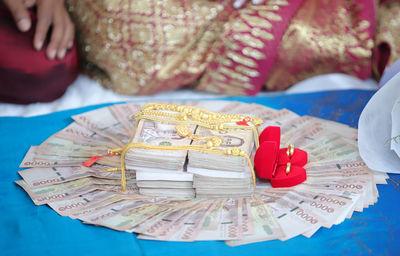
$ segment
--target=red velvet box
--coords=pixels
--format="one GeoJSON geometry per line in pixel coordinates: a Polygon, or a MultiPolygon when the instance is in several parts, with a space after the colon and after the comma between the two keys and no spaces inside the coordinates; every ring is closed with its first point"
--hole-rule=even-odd
{"type": "Polygon", "coordinates": [[[259,139],[260,145],[255,155],[254,164],[257,175],[261,178],[270,180],[272,187],[289,187],[297,185],[305,181],[306,179],[306,171],[303,167],[307,162],[307,152],[296,148],[290,153],[290,149],[286,148],[280,148],[280,127],[274,126],[269,126],[261,133],[259,139]]]}

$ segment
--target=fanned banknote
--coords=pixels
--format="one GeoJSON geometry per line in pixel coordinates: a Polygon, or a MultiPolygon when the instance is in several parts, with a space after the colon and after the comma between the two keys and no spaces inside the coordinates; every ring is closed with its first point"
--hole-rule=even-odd
{"type": "MultiPolygon", "coordinates": [[[[305,167],[307,171],[307,179],[304,183],[288,188],[272,188],[268,181],[257,179],[257,187],[253,187],[252,174],[245,158],[188,150],[162,151],[154,149],[134,148],[128,150],[125,159],[127,168],[125,172],[126,191],[122,193],[121,178],[121,155],[109,153],[109,149],[123,148],[128,142],[170,146],[194,146],[202,143],[179,135],[174,124],[145,119],[138,121],[131,118],[143,107],[143,103],[129,103],[110,106],[74,116],[74,122],[39,145],[30,148],[20,166],[26,168],[18,172],[23,179],[15,182],[28,193],[35,205],[47,204],[59,214],[90,224],[102,226],[121,231],[138,233],[140,239],[172,241],[221,240],[232,246],[277,239],[284,241],[299,235],[310,237],[321,228],[330,228],[351,217],[354,211],[361,211],[377,202],[379,195],[376,184],[385,184],[388,175],[370,170],[360,158],[357,146],[357,130],[346,125],[309,116],[300,116],[286,109],[278,110],[259,105],[228,101],[189,101],[172,103],[194,106],[221,113],[238,114],[261,118],[264,122],[262,127],[273,125],[282,127],[281,148],[291,144],[308,152],[309,161],[305,167]]],[[[214,131],[192,124],[188,126],[189,133],[199,137],[222,137],[221,149],[225,150],[231,147],[238,147],[251,158],[256,149],[253,133],[248,129],[234,129],[226,131],[214,131]]]]}

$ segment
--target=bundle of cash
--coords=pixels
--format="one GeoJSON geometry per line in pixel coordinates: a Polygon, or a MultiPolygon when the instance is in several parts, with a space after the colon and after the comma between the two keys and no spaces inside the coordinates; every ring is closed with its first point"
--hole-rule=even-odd
{"type": "MultiPolygon", "coordinates": [[[[133,148],[128,150],[125,159],[127,168],[136,170],[137,185],[141,194],[153,196],[159,196],[164,195],[178,197],[192,198],[196,195],[192,185],[193,175],[185,171],[184,166],[186,160],[187,150],[173,151],[166,151],[160,152],[159,150],[138,148],[133,148]]],[[[132,143],[138,142],[153,145],[190,145],[191,141],[189,138],[182,138],[176,133],[175,125],[171,124],[142,119],[139,123],[132,143]]],[[[194,125],[189,128],[194,132],[194,125]]]]}
{"type": "MultiPolygon", "coordinates": [[[[219,197],[249,196],[253,193],[252,174],[249,166],[245,158],[237,157],[230,155],[221,155],[210,153],[194,151],[188,152],[188,164],[187,168],[188,172],[194,174],[194,181],[193,185],[196,190],[196,196],[204,198],[219,197]]],[[[222,140],[221,148],[225,150],[229,148],[237,147],[242,150],[248,155],[252,154],[254,143],[253,134],[251,130],[245,129],[238,129],[226,131],[214,131],[199,126],[196,130],[196,134],[200,136],[219,136],[222,140]]]]}
{"type": "MultiPolygon", "coordinates": [[[[356,142],[357,130],[346,125],[308,116],[300,116],[286,109],[276,110],[260,105],[226,101],[173,102],[173,104],[191,105],[217,112],[242,114],[262,118],[264,126],[277,125],[282,128],[281,148],[291,144],[308,152],[309,161],[305,168],[307,172],[307,180],[301,184],[290,188],[271,188],[269,181],[257,179],[257,187],[253,187],[251,172],[245,159],[226,155],[215,155],[205,152],[181,150],[160,152],[152,149],[130,148],[126,155],[126,191],[122,193],[121,180],[121,156],[109,154],[109,149],[122,148],[133,138],[133,142],[141,142],[151,145],[194,145],[198,142],[178,136],[173,125],[145,119],[139,120],[137,128],[133,116],[142,108],[143,104],[133,103],[115,105],[73,116],[74,122],[39,145],[30,147],[20,167],[27,168],[18,172],[23,179],[15,182],[28,193],[35,205],[46,204],[62,216],[78,219],[87,224],[98,225],[121,231],[138,233],[138,239],[173,241],[221,240],[232,246],[276,239],[285,240],[301,235],[311,238],[321,227],[329,228],[351,218],[354,211],[360,211],[376,202],[379,195],[376,184],[385,184],[388,177],[385,173],[371,171],[360,158],[356,142]]],[[[250,157],[255,151],[253,134],[245,129],[236,129],[223,134],[190,125],[190,130],[193,134],[204,137],[217,135],[223,139],[222,148],[226,149],[233,145],[239,147],[250,157]]]]}

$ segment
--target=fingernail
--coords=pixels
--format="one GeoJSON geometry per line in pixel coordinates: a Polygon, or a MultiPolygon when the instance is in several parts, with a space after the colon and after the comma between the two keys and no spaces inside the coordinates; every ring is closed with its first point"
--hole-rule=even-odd
{"type": "Polygon", "coordinates": [[[43,45],[43,41],[41,40],[40,40],[36,42],[35,47],[37,51],[41,50],[41,49],[43,45]]]}
{"type": "Polygon", "coordinates": [[[70,43],[69,41],[67,48],[70,49],[73,47],[73,41],[71,41],[70,43]]]}
{"type": "Polygon", "coordinates": [[[50,50],[48,53],[48,58],[52,60],[53,59],[55,58],[56,52],[55,50],[50,50]]]}
{"type": "Polygon", "coordinates": [[[25,19],[20,19],[22,20],[18,21],[18,26],[21,31],[25,32],[29,30],[30,26],[30,21],[28,19],[24,18],[25,19]]]}
{"type": "Polygon", "coordinates": [[[66,51],[67,50],[63,49],[59,51],[58,54],[58,59],[60,59],[60,60],[64,58],[66,53],[66,51]]]}
{"type": "Polygon", "coordinates": [[[233,3],[233,7],[236,8],[241,8],[243,4],[243,1],[239,0],[237,0],[233,3]]]}
{"type": "Polygon", "coordinates": [[[252,3],[256,5],[260,4],[264,1],[262,0],[252,0],[252,3]]]}

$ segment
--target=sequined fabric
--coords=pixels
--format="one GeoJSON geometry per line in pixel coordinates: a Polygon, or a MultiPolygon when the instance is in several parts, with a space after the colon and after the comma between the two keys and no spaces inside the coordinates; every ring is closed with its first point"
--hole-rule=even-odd
{"type": "Polygon", "coordinates": [[[371,76],[373,39],[374,33],[374,0],[365,1],[343,0],[305,0],[292,20],[282,40],[277,59],[266,81],[266,90],[282,90],[287,88],[299,81],[319,74],[340,72],[350,74],[365,79],[371,76]]]}
{"type": "Polygon", "coordinates": [[[230,1],[188,1],[166,0],[162,1],[150,0],[68,0],[69,9],[77,26],[81,51],[84,57],[84,69],[105,86],[123,94],[149,94],[162,91],[172,90],[196,80],[204,71],[210,60],[209,52],[211,47],[219,38],[225,22],[233,8],[230,1]]]}
{"type": "Polygon", "coordinates": [[[240,10],[233,9],[231,0],[134,0],[67,0],[70,12],[77,26],[79,44],[83,60],[82,64],[87,73],[107,87],[124,94],[149,94],[178,88],[184,86],[191,86],[203,91],[239,95],[254,95],[264,87],[268,90],[280,90],[308,77],[329,72],[341,72],[364,78],[371,76],[376,3],[372,0],[268,0],[264,5],[256,6],[249,4],[240,10]]]}
{"type": "Polygon", "coordinates": [[[260,6],[252,5],[247,5],[247,7],[234,12],[225,26],[221,42],[213,46],[211,51],[214,57],[202,78],[197,88],[201,90],[221,93],[241,95],[251,95],[255,94],[261,90],[275,60],[282,37],[292,17],[302,2],[301,0],[294,0],[290,1],[280,0],[277,1],[271,0],[260,6]]]}

